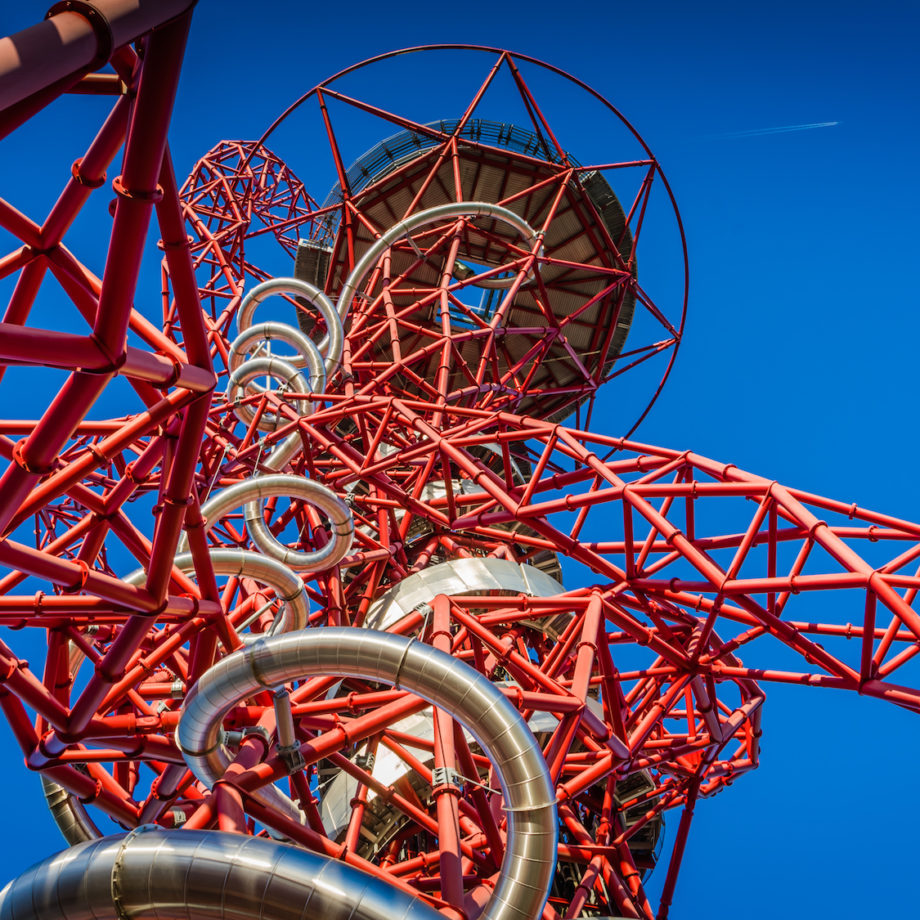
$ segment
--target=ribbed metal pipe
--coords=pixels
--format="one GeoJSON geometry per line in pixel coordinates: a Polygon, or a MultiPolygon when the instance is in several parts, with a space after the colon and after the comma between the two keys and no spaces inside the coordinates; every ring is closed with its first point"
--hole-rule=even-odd
{"type": "Polygon", "coordinates": [[[209,786],[221,777],[231,759],[218,740],[222,718],[239,702],[257,691],[315,675],[353,677],[403,686],[456,718],[474,737],[493,762],[504,794],[507,817],[507,844],[498,880],[480,920],[536,920],[542,912],[556,867],[557,823],[554,791],[542,752],[522,716],[488,679],[454,657],[412,639],[371,630],[348,628],[325,628],[263,639],[215,663],[188,694],[177,731],[177,741],[191,770],[209,786]]]}
{"type": "MultiPolygon", "coordinates": [[[[336,564],[350,549],[354,531],[351,511],[333,492],[318,483],[300,477],[275,473],[252,478],[223,490],[202,506],[202,513],[209,518],[208,528],[231,509],[244,505],[250,537],[263,554],[237,548],[210,548],[209,553],[215,574],[250,577],[271,588],[284,605],[281,619],[272,626],[273,633],[305,628],[310,607],[303,582],[291,569],[318,571],[336,564]],[[267,497],[294,496],[310,503],[330,519],[334,531],[328,544],[313,553],[301,553],[287,548],[270,533],[261,516],[261,501],[267,497]]],[[[230,393],[245,386],[259,373],[278,374],[297,392],[308,393],[311,388],[295,363],[310,368],[312,386],[325,385],[325,370],[319,352],[325,347],[328,367],[337,367],[342,347],[341,322],[330,301],[315,288],[295,279],[269,280],[253,289],[244,301],[237,320],[242,332],[231,348],[230,393]],[[293,293],[307,298],[319,308],[332,334],[317,347],[300,332],[284,324],[271,322],[251,326],[253,311],[265,297],[278,293],[293,293]],[[243,348],[274,337],[294,346],[299,352],[293,363],[275,356],[242,361],[243,348]]],[[[42,777],[43,789],[51,814],[65,839],[72,844],[99,837],[99,832],[78,799],[54,781],[42,777]]],[[[300,447],[300,435],[295,432],[275,447],[262,467],[274,472],[283,467],[300,447]]],[[[174,565],[183,572],[194,571],[194,562],[189,552],[187,535],[182,535],[174,565]]],[[[295,804],[279,792],[265,802],[299,819],[295,804]]],[[[143,584],[147,574],[140,568],[123,579],[130,584],[143,584]]],[[[84,657],[75,645],[71,654],[71,670],[77,671],[84,657]]],[[[266,427],[272,429],[279,420],[271,416],[266,427]]],[[[251,421],[251,412],[243,417],[251,421]]],[[[244,643],[254,640],[244,636],[244,643]]]]}
{"type": "MultiPolygon", "coordinates": [[[[251,478],[222,490],[203,505],[201,511],[206,518],[208,531],[223,516],[235,508],[246,505],[245,516],[250,537],[260,550],[295,570],[319,571],[336,564],[349,552],[354,532],[353,516],[347,505],[325,486],[312,480],[288,474],[271,474],[251,478]],[[326,545],[315,551],[308,553],[289,549],[272,535],[262,520],[261,501],[272,497],[288,497],[302,500],[314,506],[328,518],[332,526],[331,539],[326,545]]],[[[183,535],[179,545],[180,551],[186,551],[188,544],[187,536],[183,535]]]]}
{"type": "Polygon", "coordinates": [[[447,203],[420,211],[393,225],[371,245],[352,270],[344,284],[336,304],[336,309],[343,322],[350,311],[357,289],[385,251],[392,245],[418,228],[453,217],[486,217],[495,219],[515,229],[529,246],[542,244],[542,235],[520,216],[509,209],[493,203],[478,201],[464,201],[447,203]]]}
{"type": "MultiPolygon", "coordinates": [[[[281,618],[272,628],[272,633],[286,632],[303,629],[306,625],[309,612],[309,603],[303,582],[291,569],[274,559],[262,554],[236,547],[211,547],[208,551],[215,574],[248,577],[271,588],[279,600],[283,601],[284,607],[281,618]]],[[[181,553],[174,558],[173,565],[184,573],[194,572],[194,561],[191,553],[181,553]]],[[[129,584],[143,584],[147,574],[144,569],[136,569],[122,579],[129,584]]],[[[71,671],[84,659],[80,652],[77,662],[71,657],[71,671]]],[[[242,642],[253,641],[241,635],[242,642]]]]}
{"type": "Polygon", "coordinates": [[[160,920],[180,917],[189,920],[302,920],[306,917],[321,920],[438,920],[442,916],[429,905],[352,866],[266,839],[209,831],[166,831],[148,825],[123,836],[108,837],[73,847],[36,865],[8,884],[0,894],[0,920],[160,920]]]}
{"type": "MultiPolygon", "coordinates": [[[[255,407],[239,402],[239,392],[265,392],[265,388],[254,382],[256,377],[266,375],[282,381],[289,390],[301,394],[324,392],[327,379],[338,367],[344,342],[343,322],[326,295],[310,284],[293,278],[274,278],[261,283],[251,290],[244,299],[237,314],[238,335],[231,345],[228,355],[229,377],[227,395],[234,405],[233,413],[247,425],[255,418],[255,407]],[[274,321],[253,325],[252,318],[256,307],[269,296],[287,293],[296,294],[316,307],[323,316],[329,331],[318,346],[298,329],[288,324],[274,321]],[[247,360],[246,355],[277,339],[292,346],[298,354],[288,357],[257,354],[247,360]],[[301,367],[310,369],[309,379],[300,372],[301,367]]],[[[294,431],[273,448],[262,467],[273,472],[281,470],[299,452],[301,441],[298,432],[294,431]]],[[[266,413],[259,419],[258,430],[273,431],[281,424],[281,417],[273,413],[266,413]]],[[[302,417],[314,411],[310,400],[299,400],[297,410],[302,417]]]]}
{"type": "MultiPolygon", "coordinates": [[[[560,582],[536,567],[493,557],[466,557],[452,560],[425,568],[396,583],[370,606],[365,621],[367,628],[386,630],[422,604],[429,604],[436,595],[456,596],[501,593],[526,595],[533,597],[550,597],[566,591],[560,582]]],[[[567,612],[522,622],[556,638],[570,622],[571,614],[567,612]]]]}
{"type": "MultiPolygon", "coordinates": [[[[266,322],[249,328],[235,339],[228,354],[229,377],[227,395],[232,400],[239,389],[247,393],[265,393],[266,388],[255,382],[255,378],[264,374],[283,381],[291,391],[303,394],[324,392],[326,382],[326,373],[322,357],[316,345],[301,332],[286,324],[277,322],[266,322]],[[265,357],[246,359],[246,353],[252,345],[273,340],[283,341],[296,347],[297,355],[282,358],[272,355],[265,357]],[[308,379],[299,370],[305,366],[311,372],[308,379]]],[[[299,432],[295,430],[274,446],[264,466],[270,470],[281,470],[302,447],[299,432]]],[[[262,431],[274,431],[281,423],[281,416],[266,412],[260,417],[257,428],[262,431]]],[[[256,412],[252,405],[241,403],[234,406],[234,414],[247,425],[252,422],[256,412]]],[[[301,400],[296,408],[301,417],[311,414],[315,406],[311,400],[301,400]]]]}
{"type": "MultiPolygon", "coordinates": [[[[211,548],[209,553],[215,574],[248,577],[271,588],[279,600],[283,601],[284,607],[280,618],[272,627],[272,633],[282,633],[300,630],[306,626],[309,612],[309,603],[303,582],[291,569],[271,557],[239,548],[211,548]]],[[[194,563],[191,554],[182,554],[176,557],[173,564],[183,572],[193,571],[194,563]]],[[[244,634],[239,636],[245,644],[255,640],[259,637],[254,634],[244,634]]]]}
{"type": "MultiPolygon", "coordinates": [[[[316,344],[300,330],[288,324],[276,321],[267,321],[256,325],[249,326],[235,338],[228,353],[227,364],[229,370],[233,371],[246,361],[246,357],[252,349],[261,347],[261,343],[270,343],[276,340],[294,347],[296,354],[284,358],[293,366],[299,369],[306,368],[310,370],[312,392],[321,392],[325,391],[326,371],[322,354],[316,344]]],[[[261,391],[259,387],[250,389],[261,391]]]]}
{"type": "Polygon", "coordinates": [[[59,784],[43,775],[41,779],[44,796],[52,818],[68,844],[75,845],[99,838],[101,834],[80,800],[59,784]]]}
{"type": "Polygon", "coordinates": [[[327,333],[316,345],[325,359],[326,375],[331,376],[337,368],[340,361],[344,345],[344,332],[343,323],[348,314],[337,310],[328,297],[322,290],[303,280],[294,278],[274,278],[263,282],[252,289],[245,297],[237,314],[237,325],[239,333],[244,333],[250,328],[255,310],[261,302],[273,295],[290,294],[297,296],[316,308],[325,321],[327,333]]]}
{"type": "MultiPolygon", "coordinates": [[[[307,623],[309,604],[304,584],[291,570],[276,560],[261,554],[237,548],[212,548],[209,553],[215,574],[242,576],[249,577],[271,588],[284,605],[281,616],[272,627],[273,632],[280,633],[303,629],[307,623]]],[[[84,806],[77,797],[49,778],[42,776],[41,780],[45,799],[52,817],[65,840],[72,845],[97,838],[101,835],[84,806]]],[[[86,657],[78,646],[71,644],[70,669],[75,674],[86,657]]],[[[174,566],[184,572],[190,572],[195,568],[191,554],[181,554],[174,559],[174,566]]],[[[147,575],[143,569],[138,569],[123,578],[129,584],[142,584],[147,575]]],[[[255,641],[260,636],[244,633],[240,637],[245,644],[255,641]]]]}
{"type": "MultiPolygon", "coordinates": [[[[288,392],[305,395],[311,392],[310,384],[300,371],[286,359],[273,355],[249,359],[234,369],[229,376],[227,394],[228,400],[234,404],[233,413],[248,426],[256,416],[255,406],[244,403],[237,403],[238,392],[253,388],[255,379],[261,376],[267,376],[283,382],[288,392]]],[[[283,423],[280,416],[270,412],[264,412],[257,422],[257,429],[264,432],[273,432],[283,423]]],[[[297,401],[296,411],[302,416],[308,415],[312,410],[312,404],[307,400],[297,401]]]]}
{"type": "MultiPolygon", "coordinates": [[[[318,571],[336,564],[349,550],[353,537],[353,520],[350,510],[334,493],[317,483],[289,475],[262,476],[221,491],[202,507],[203,514],[210,517],[210,527],[226,512],[243,504],[250,536],[265,555],[237,548],[213,548],[208,551],[216,574],[250,577],[272,588],[284,605],[282,617],[271,629],[281,633],[306,627],[309,607],[304,584],[286,563],[303,570],[318,571]],[[331,541],[315,553],[297,553],[277,541],[262,521],[261,499],[275,496],[296,496],[311,503],[330,518],[334,529],[331,541]]],[[[341,320],[327,296],[307,283],[294,279],[278,278],[256,285],[243,301],[237,319],[240,334],[231,346],[228,361],[230,372],[228,395],[232,398],[236,391],[251,389],[254,377],[264,374],[280,378],[297,393],[320,392],[325,388],[326,374],[334,372],[342,355],[343,331],[341,320]],[[252,326],[253,312],[267,296],[290,292],[307,299],[323,316],[330,332],[318,346],[292,326],[272,321],[252,326]],[[259,341],[280,340],[294,347],[298,354],[289,359],[272,356],[244,360],[244,354],[259,341]],[[300,371],[301,366],[310,369],[309,382],[300,371]]],[[[81,802],[57,783],[42,776],[44,795],[54,820],[68,844],[75,844],[101,836],[81,802]]],[[[301,447],[300,434],[294,432],[274,447],[262,468],[274,473],[283,468],[301,447]]],[[[183,534],[174,565],[185,573],[195,568],[183,534]]],[[[282,420],[268,413],[261,418],[260,430],[273,430],[282,420]]],[[[234,411],[244,422],[251,422],[255,412],[250,406],[239,405],[234,411]]],[[[123,579],[130,584],[143,584],[147,574],[140,568],[123,579]]],[[[71,670],[77,671],[84,655],[74,645],[71,656],[71,670]]],[[[313,409],[310,401],[301,401],[297,410],[306,415],[313,409]]],[[[285,801],[296,814],[292,801],[285,797],[271,804],[283,808],[285,801]]]]}
{"type": "MultiPolygon", "coordinates": [[[[292,278],[274,278],[261,283],[251,290],[244,299],[237,314],[238,336],[231,345],[228,360],[230,371],[227,394],[232,403],[239,392],[265,391],[254,382],[256,377],[266,375],[283,381],[290,390],[301,395],[323,392],[328,377],[337,369],[343,349],[344,335],[342,319],[325,293],[307,282],[292,278]],[[252,325],[254,311],[267,297],[280,294],[293,294],[305,300],[319,311],[326,323],[327,333],[317,345],[291,325],[273,321],[252,325]],[[275,355],[257,356],[244,360],[244,356],[260,343],[280,340],[294,347],[298,355],[283,358],[275,355]],[[309,379],[300,372],[303,366],[311,371],[309,379]]],[[[245,515],[251,539],[262,552],[296,569],[318,571],[335,565],[348,552],[354,535],[351,512],[332,492],[321,485],[294,477],[287,477],[286,486],[278,491],[278,479],[262,475],[221,492],[202,507],[202,513],[214,520],[232,508],[246,504],[245,515]],[[288,549],[271,535],[262,520],[261,503],[262,498],[282,495],[302,498],[329,516],[333,526],[332,540],[315,553],[302,553],[288,549]]],[[[261,468],[268,473],[279,473],[301,449],[301,435],[296,430],[273,447],[261,468]]],[[[258,430],[273,431],[282,423],[278,414],[266,413],[259,419],[258,430]]],[[[255,417],[255,408],[245,404],[234,405],[234,413],[248,425],[255,417]]],[[[310,400],[300,400],[296,411],[304,417],[314,409],[310,400]]],[[[180,551],[187,549],[187,539],[180,542],[180,551]]]]}

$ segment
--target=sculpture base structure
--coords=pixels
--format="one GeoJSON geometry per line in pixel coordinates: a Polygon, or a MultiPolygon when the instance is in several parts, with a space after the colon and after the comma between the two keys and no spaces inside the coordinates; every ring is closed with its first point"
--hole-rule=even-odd
{"type": "MultiPolygon", "coordinates": [[[[0,200],[0,224],[17,242],[0,260],[12,288],[0,335],[2,369],[64,379],[38,418],[0,422],[1,622],[0,705],[71,849],[11,883],[0,898],[0,915],[225,914],[284,918],[303,909],[382,920],[384,913],[463,920],[568,920],[667,917],[696,804],[757,766],[767,682],[846,690],[918,710],[920,525],[803,492],[697,455],[590,430],[597,389],[616,378],[625,403],[649,370],[653,403],[683,334],[687,252],[669,188],[651,152],[609,102],[558,70],[501,49],[459,49],[488,63],[461,111],[412,118],[409,96],[390,112],[376,102],[375,60],[321,83],[291,106],[260,141],[219,143],[178,189],[165,138],[188,17],[182,4],[99,2],[57,6],[46,24],[0,49],[10,79],[1,110],[7,131],[67,89],[113,99],[108,115],[48,214],[34,219],[0,200]],[[583,165],[552,128],[538,86],[551,77],[587,95],[626,139],[606,159],[583,165]],[[320,121],[308,166],[324,157],[334,184],[322,204],[267,143],[309,106],[320,121]],[[123,144],[105,273],[96,278],[70,225],[90,206],[123,144]],[[670,218],[678,296],[658,304],[638,256],[658,201],[670,218]],[[134,308],[147,225],[155,215],[162,241],[162,322],[134,308]],[[35,319],[52,284],[74,306],[83,334],[42,327],[35,319]],[[341,123],[348,111],[379,129],[349,161],[340,144],[361,135],[341,123]],[[833,591],[840,600],[832,623],[810,614],[809,597],[833,591]],[[491,94],[503,81],[517,109],[498,122],[491,94]],[[40,638],[41,656],[21,658],[18,629],[40,638]],[[644,883],[654,869],[664,874],[660,904],[652,906],[644,883]],[[369,73],[370,96],[345,91],[347,76],[369,73]]],[[[646,395],[619,431],[633,430],[651,403],[646,395]]],[[[422,73],[437,49],[417,49],[422,73]]]]}

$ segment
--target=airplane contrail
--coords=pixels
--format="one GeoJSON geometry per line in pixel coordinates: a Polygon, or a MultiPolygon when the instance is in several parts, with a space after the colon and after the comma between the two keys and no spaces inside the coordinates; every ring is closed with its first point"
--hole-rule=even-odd
{"type": "Polygon", "coordinates": [[[770,127],[723,133],[719,137],[746,137],[785,133],[836,126],[840,123],[837,121],[770,127]]]}

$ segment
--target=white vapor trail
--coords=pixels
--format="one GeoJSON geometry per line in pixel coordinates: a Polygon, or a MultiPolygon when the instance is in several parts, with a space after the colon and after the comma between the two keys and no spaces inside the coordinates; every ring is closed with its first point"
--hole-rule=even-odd
{"type": "Polygon", "coordinates": [[[826,122],[771,127],[754,129],[725,133],[719,136],[726,138],[733,137],[749,137],[794,132],[836,126],[840,123],[837,121],[830,121],[826,122]]]}

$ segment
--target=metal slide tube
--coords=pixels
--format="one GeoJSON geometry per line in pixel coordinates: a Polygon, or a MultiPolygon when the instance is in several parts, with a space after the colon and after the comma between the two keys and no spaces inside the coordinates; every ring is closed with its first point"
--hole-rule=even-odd
{"type": "MultiPolygon", "coordinates": [[[[315,571],[334,566],[350,549],[354,531],[352,513],[334,493],[318,483],[295,476],[277,474],[300,447],[300,435],[295,431],[274,448],[263,466],[276,474],[254,477],[220,492],[201,508],[202,514],[210,518],[209,527],[226,512],[243,504],[250,537],[265,555],[238,548],[213,548],[208,551],[215,574],[250,577],[272,588],[284,605],[281,617],[272,627],[272,633],[299,630],[305,628],[310,607],[303,582],[290,568],[315,571]],[[271,534],[262,519],[261,502],[266,497],[294,496],[310,503],[330,518],[334,531],[328,543],[313,553],[303,553],[288,549],[271,534]]],[[[326,296],[297,279],[271,279],[253,289],[243,302],[238,321],[242,331],[231,348],[229,396],[262,373],[280,375],[297,393],[318,392],[325,386],[326,366],[334,370],[341,354],[343,335],[340,319],[326,296]],[[266,296],[286,292],[304,296],[320,310],[331,334],[319,347],[294,328],[274,321],[251,326],[253,310],[266,296]],[[290,361],[274,356],[241,360],[244,348],[275,338],[293,346],[300,354],[290,361]],[[307,366],[311,373],[309,384],[298,368],[307,366]],[[321,352],[325,344],[327,358],[325,368],[321,352]]],[[[78,799],[54,781],[43,777],[45,797],[53,818],[67,841],[72,844],[100,837],[98,831],[78,799]]],[[[273,786],[255,795],[259,801],[299,821],[300,816],[293,802],[273,786]]],[[[181,537],[172,565],[187,573],[195,570],[186,535],[181,537]]],[[[123,578],[124,583],[140,586],[148,577],[142,568],[123,578]]],[[[83,655],[71,655],[71,671],[79,667],[83,655]]],[[[271,415],[267,427],[272,428],[281,420],[271,415]]],[[[313,410],[311,403],[298,407],[305,414],[313,410]]],[[[243,637],[244,645],[258,637],[243,637]]]]}
{"type": "MultiPolygon", "coordinates": [[[[344,335],[342,323],[328,298],[314,287],[296,279],[276,278],[260,283],[244,298],[237,315],[238,335],[231,345],[228,357],[229,378],[227,398],[238,403],[238,392],[265,392],[265,388],[253,382],[255,378],[264,374],[282,380],[288,388],[299,394],[324,392],[328,377],[337,369],[343,347],[344,335]],[[284,323],[270,320],[253,327],[251,318],[257,306],[269,295],[294,292],[316,307],[325,319],[329,331],[318,347],[298,329],[284,323]],[[296,348],[297,355],[284,358],[270,354],[271,340],[280,340],[296,348]],[[268,356],[244,357],[262,343],[269,345],[268,356]],[[300,373],[301,367],[310,369],[309,380],[300,373]]],[[[273,448],[264,464],[266,471],[275,472],[281,471],[300,449],[301,439],[296,429],[273,448]]],[[[274,431],[281,422],[280,415],[265,413],[257,426],[262,431],[274,431]]],[[[237,404],[233,413],[248,425],[255,416],[255,408],[245,404],[237,404]]],[[[311,401],[300,401],[298,411],[301,416],[310,414],[314,407],[311,401]]]]}
{"type": "MultiPolygon", "coordinates": [[[[228,382],[227,397],[231,403],[238,401],[240,391],[251,389],[254,379],[263,375],[283,381],[288,391],[303,395],[311,392],[308,382],[297,368],[285,359],[273,355],[250,359],[231,372],[228,382]]],[[[281,423],[281,418],[274,413],[266,412],[259,420],[257,426],[258,430],[271,432],[276,430],[281,423]]],[[[255,418],[255,408],[246,404],[239,404],[233,408],[234,415],[247,425],[255,418]]],[[[308,415],[312,410],[312,404],[308,401],[299,401],[297,408],[298,413],[302,416],[308,415]]]]}
{"type": "Polygon", "coordinates": [[[242,335],[250,329],[255,308],[269,296],[283,294],[293,294],[305,300],[321,314],[326,323],[327,333],[316,346],[324,357],[327,376],[331,376],[339,366],[344,344],[344,335],[343,322],[346,316],[338,313],[326,294],[318,288],[301,279],[287,278],[273,278],[259,284],[248,293],[241,305],[237,317],[238,330],[242,335]]]}
{"type": "Polygon", "coordinates": [[[343,323],[349,312],[357,289],[384,252],[396,242],[418,228],[453,217],[489,217],[500,221],[517,230],[531,248],[537,246],[536,256],[542,247],[542,233],[534,230],[527,221],[512,211],[499,205],[480,201],[466,201],[446,203],[421,211],[390,227],[364,254],[348,276],[337,301],[336,307],[343,323]]]}
{"type": "MultiPolygon", "coordinates": [[[[338,367],[344,340],[343,326],[338,314],[326,295],[315,287],[298,279],[276,278],[263,282],[252,289],[242,302],[237,319],[240,332],[231,347],[228,363],[231,370],[227,397],[232,401],[238,391],[251,389],[254,378],[264,374],[281,379],[295,392],[301,394],[322,392],[327,379],[338,367]],[[271,321],[253,327],[252,320],[256,307],[267,297],[284,293],[297,295],[316,307],[325,320],[328,333],[318,345],[287,324],[271,321]],[[242,355],[259,341],[269,342],[275,338],[293,346],[299,354],[288,359],[272,355],[242,360],[242,355]],[[308,381],[300,371],[302,366],[312,373],[308,381]]],[[[290,568],[302,571],[321,571],[338,563],[350,549],[354,534],[353,518],[349,509],[331,490],[314,481],[279,473],[302,446],[299,433],[295,430],[272,449],[262,467],[268,474],[258,475],[221,491],[202,506],[201,513],[208,520],[208,529],[222,516],[234,508],[245,506],[245,519],[251,540],[266,555],[290,568]],[[284,496],[300,499],[312,505],[329,518],[333,529],[329,542],[312,553],[289,549],[272,535],[263,520],[261,502],[266,498],[284,496]]],[[[274,430],[282,421],[276,414],[265,414],[258,424],[259,430],[274,430]]],[[[254,418],[254,409],[240,404],[233,411],[247,424],[254,418]]],[[[298,411],[302,416],[312,412],[312,402],[299,403],[298,411]]],[[[185,534],[178,545],[180,553],[188,549],[188,539],[185,534]]]]}
{"type": "MultiPolygon", "coordinates": [[[[309,611],[309,603],[304,585],[300,578],[290,569],[271,557],[236,547],[214,547],[209,549],[209,554],[215,574],[248,577],[271,588],[285,606],[281,618],[273,628],[273,632],[280,633],[303,629],[306,625],[309,611]]],[[[194,562],[191,553],[181,553],[174,558],[173,565],[184,573],[194,572],[194,562]]],[[[139,568],[123,578],[127,584],[141,584],[145,577],[145,570],[139,568]]],[[[242,642],[253,641],[258,637],[240,636],[242,642]]],[[[71,669],[75,666],[72,658],[71,669]]]]}
{"type": "MultiPolygon", "coordinates": [[[[275,594],[284,604],[281,616],[272,627],[272,632],[284,633],[303,629],[307,624],[309,605],[305,587],[300,578],[286,566],[271,557],[239,548],[211,548],[209,553],[215,574],[248,577],[272,588],[275,594]]],[[[183,554],[176,557],[173,564],[182,571],[188,573],[194,571],[194,562],[191,554],[183,554]]],[[[239,637],[245,644],[254,641],[259,637],[254,634],[244,634],[239,637]]]]}
{"type": "MultiPolygon", "coordinates": [[[[304,583],[289,568],[271,557],[239,548],[211,548],[209,552],[215,573],[248,577],[270,587],[284,604],[281,616],[271,628],[280,633],[303,629],[307,623],[309,604],[304,583]]],[[[52,817],[66,841],[72,845],[97,838],[101,835],[79,798],[43,774],[41,778],[44,795],[52,817]]],[[[175,557],[173,565],[187,574],[195,570],[192,555],[185,553],[175,557]]],[[[83,651],[71,644],[69,668],[75,674],[84,659],[83,651]]],[[[146,577],[144,569],[138,569],[124,577],[127,584],[142,584],[146,577]]],[[[260,636],[244,633],[240,637],[244,644],[256,641],[260,636]]],[[[293,813],[293,804],[285,797],[272,802],[277,806],[288,803],[293,813]]]]}
{"type": "Polygon", "coordinates": [[[51,816],[68,844],[75,845],[99,838],[101,834],[87,812],[85,807],[78,797],[45,775],[41,775],[42,788],[51,816]]]}
{"type": "MultiPolygon", "coordinates": [[[[221,491],[202,506],[201,511],[207,522],[206,526],[209,530],[218,519],[233,509],[246,504],[246,523],[252,540],[263,552],[294,569],[313,571],[322,570],[338,563],[350,549],[354,531],[353,519],[350,510],[332,491],[315,481],[292,475],[273,474],[260,476],[233,485],[221,491]],[[283,496],[302,500],[311,504],[328,517],[332,526],[331,538],[326,545],[315,551],[308,553],[289,549],[272,535],[262,520],[260,502],[264,499],[283,496]]],[[[186,534],[180,543],[180,550],[184,552],[189,544],[186,534]]]]}
{"type": "MultiPolygon", "coordinates": [[[[250,326],[236,337],[231,345],[228,355],[227,364],[231,371],[235,371],[246,360],[245,355],[254,343],[270,342],[274,340],[282,341],[296,349],[298,354],[283,358],[291,365],[297,368],[310,368],[310,390],[315,393],[325,391],[326,373],[322,355],[316,344],[299,330],[285,323],[274,321],[267,321],[254,326],[250,326]]],[[[262,392],[263,388],[250,384],[246,390],[254,392],[262,392]]]]}
{"type": "Polygon", "coordinates": [[[439,920],[441,915],[426,903],[352,866],[297,848],[266,839],[211,831],[167,831],[148,825],[123,836],[108,837],[74,847],[32,867],[0,891],[0,920],[125,920],[160,920],[164,917],[182,917],[188,920],[302,920],[305,916],[327,920],[439,920]]]}
{"type": "Polygon", "coordinates": [[[353,677],[402,686],[455,717],[473,735],[494,764],[505,799],[507,816],[507,844],[498,880],[479,920],[536,920],[543,910],[555,869],[557,837],[555,794],[542,752],[520,713],[487,678],[448,654],[406,637],[363,629],[330,627],[262,639],[216,663],[188,694],[177,731],[177,742],[191,770],[209,787],[220,778],[231,760],[220,743],[221,720],[237,703],[258,691],[315,675],[353,677]]]}

